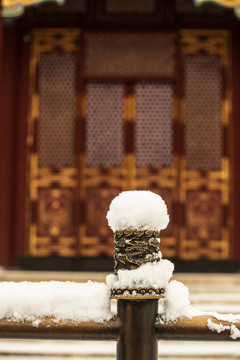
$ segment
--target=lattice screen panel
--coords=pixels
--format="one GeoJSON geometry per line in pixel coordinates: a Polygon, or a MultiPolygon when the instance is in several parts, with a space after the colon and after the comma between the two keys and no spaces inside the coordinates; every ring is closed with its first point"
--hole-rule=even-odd
{"type": "Polygon", "coordinates": [[[154,13],[154,12],[156,8],[156,0],[106,0],[105,3],[105,10],[107,13],[114,14],[150,14],[154,13]]]}
{"type": "Polygon", "coordinates": [[[220,170],[221,166],[222,146],[222,140],[221,131],[222,127],[221,120],[221,90],[222,86],[220,60],[219,56],[215,55],[186,55],[184,59],[185,63],[185,93],[186,103],[185,136],[186,165],[188,170],[201,170],[205,171],[220,170]]]}
{"type": "Polygon", "coordinates": [[[76,57],[74,53],[53,52],[49,53],[42,53],[40,57],[39,68],[39,76],[38,80],[40,97],[39,98],[39,116],[38,139],[38,145],[39,167],[45,167],[64,168],[74,166],[74,137],[75,107],[76,60],[76,57]]]}
{"type": "Polygon", "coordinates": [[[171,84],[141,82],[136,85],[136,159],[138,167],[151,168],[155,168],[172,167],[173,138],[172,119],[172,99],[173,93],[171,84]]]}
{"type": "Polygon", "coordinates": [[[87,96],[88,100],[87,111],[87,128],[86,141],[87,163],[88,167],[100,167],[109,168],[122,167],[123,151],[123,83],[118,83],[108,82],[104,83],[92,82],[87,87],[87,96]]]}
{"type": "Polygon", "coordinates": [[[86,47],[85,70],[85,76],[96,77],[102,76],[105,77],[145,77],[149,76],[154,77],[166,76],[170,77],[174,76],[175,35],[168,34],[164,35],[154,34],[149,35],[131,34],[125,34],[105,34],[85,35],[86,47]]]}

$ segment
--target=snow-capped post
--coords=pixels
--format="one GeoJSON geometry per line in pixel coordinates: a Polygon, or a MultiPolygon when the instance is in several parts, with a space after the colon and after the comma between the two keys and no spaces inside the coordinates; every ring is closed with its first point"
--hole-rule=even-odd
{"type": "Polygon", "coordinates": [[[122,329],[120,338],[117,347],[117,360],[156,360],[158,356],[156,337],[154,331],[155,321],[158,309],[158,299],[162,297],[164,292],[164,288],[172,275],[173,269],[173,265],[167,260],[162,260],[159,248],[160,241],[159,234],[160,230],[165,229],[169,221],[166,204],[160,196],[149,191],[126,191],[119,194],[111,203],[107,216],[109,225],[113,231],[115,240],[114,263],[114,275],[108,275],[106,281],[111,290],[112,297],[118,299],[118,313],[122,322],[122,329]]]}

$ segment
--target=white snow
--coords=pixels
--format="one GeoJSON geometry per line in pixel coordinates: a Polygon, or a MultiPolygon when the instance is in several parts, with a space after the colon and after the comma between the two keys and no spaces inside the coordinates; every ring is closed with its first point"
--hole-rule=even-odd
{"type": "Polygon", "coordinates": [[[122,289],[127,288],[129,289],[145,287],[152,287],[157,289],[166,287],[173,273],[174,265],[168,260],[162,259],[158,262],[148,263],[140,266],[139,268],[132,270],[118,270],[117,275],[111,274],[106,277],[106,282],[110,289],[122,289]]]}
{"type": "Polygon", "coordinates": [[[189,297],[189,291],[187,287],[179,281],[173,280],[166,286],[165,291],[165,297],[163,301],[163,313],[160,314],[158,321],[162,323],[171,321],[173,322],[180,318],[184,317],[188,318],[192,318],[196,316],[207,316],[215,318],[216,320],[229,322],[232,325],[226,325],[214,323],[209,318],[207,324],[207,325],[210,330],[215,331],[219,333],[225,330],[230,330],[230,338],[237,339],[240,335],[240,330],[233,324],[240,321],[240,314],[232,315],[234,314],[220,314],[216,312],[210,312],[202,311],[198,310],[191,305],[189,297]]]}
{"type": "Polygon", "coordinates": [[[235,325],[227,326],[229,325],[225,326],[222,323],[218,324],[215,323],[210,320],[212,319],[208,319],[207,325],[210,330],[215,331],[218,333],[219,333],[226,330],[230,330],[230,337],[235,340],[236,339],[240,337],[240,331],[235,325]]]}
{"type": "Polygon", "coordinates": [[[38,326],[44,317],[53,317],[55,321],[66,320],[77,322],[91,321],[101,322],[105,320],[109,320],[112,316],[110,309],[110,292],[106,284],[94,282],[83,283],[69,282],[51,281],[49,282],[40,282],[36,283],[30,282],[22,282],[18,283],[12,282],[4,282],[0,283],[0,319],[5,319],[17,322],[24,321],[28,321],[32,322],[33,326],[38,326]]]}
{"type": "Polygon", "coordinates": [[[196,310],[191,306],[189,298],[189,291],[187,287],[179,281],[174,280],[167,284],[165,290],[165,294],[163,302],[163,314],[161,314],[161,318],[166,322],[170,321],[174,321],[181,317],[191,318],[196,315],[196,310]]]}
{"type": "Polygon", "coordinates": [[[220,333],[226,330],[230,330],[230,326],[225,326],[221,323],[218,324],[211,321],[211,319],[208,319],[207,325],[210,330],[215,331],[218,333],[220,333]]]}
{"type": "Polygon", "coordinates": [[[235,325],[231,325],[230,335],[231,333],[230,337],[235,340],[236,339],[240,337],[240,331],[235,325]]]}
{"type": "Polygon", "coordinates": [[[150,191],[138,190],[133,191],[128,191],[122,192],[111,202],[107,216],[108,223],[113,232],[120,230],[124,230],[128,229],[160,231],[166,228],[169,222],[169,216],[167,213],[167,207],[163,199],[158,195],[150,191]]]}

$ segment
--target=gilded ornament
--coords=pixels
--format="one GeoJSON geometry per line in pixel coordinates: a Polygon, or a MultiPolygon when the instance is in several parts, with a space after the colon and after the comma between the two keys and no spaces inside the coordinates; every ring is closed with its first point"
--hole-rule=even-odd
{"type": "Polygon", "coordinates": [[[126,269],[131,270],[136,269],[142,265],[151,262],[159,261],[159,231],[143,230],[131,230],[126,230],[115,231],[115,240],[114,271],[116,275],[119,269],[126,269]]]}

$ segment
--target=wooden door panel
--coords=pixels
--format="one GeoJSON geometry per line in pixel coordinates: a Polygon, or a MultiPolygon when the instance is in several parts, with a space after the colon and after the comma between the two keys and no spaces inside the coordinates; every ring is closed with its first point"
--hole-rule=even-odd
{"type": "Polygon", "coordinates": [[[226,136],[229,123],[230,96],[229,81],[229,40],[227,32],[193,31],[182,31],[181,44],[181,61],[183,76],[183,104],[180,119],[184,128],[184,155],[181,159],[180,167],[179,200],[182,204],[185,216],[180,226],[179,253],[180,258],[189,259],[203,258],[224,259],[229,257],[230,249],[230,199],[229,194],[230,182],[229,153],[226,152],[228,140],[226,136]]]}
{"type": "Polygon", "coordinates": [[[75,165],[75,132],[76,98],[77,60],[78,47],[76,42],[79,37],[79,31],[39,30],[33,33],[33,39],[30,73],[31,82],[30,86],[31,102],[28,129],[28,142],[29,150],[28,157],[29,161],[28,224],[28,254],[35,256],[47,256],[51,255],[68,256],[73,256],[77,254],[76,200],[77,184],[77,173],[75,165]]]}

